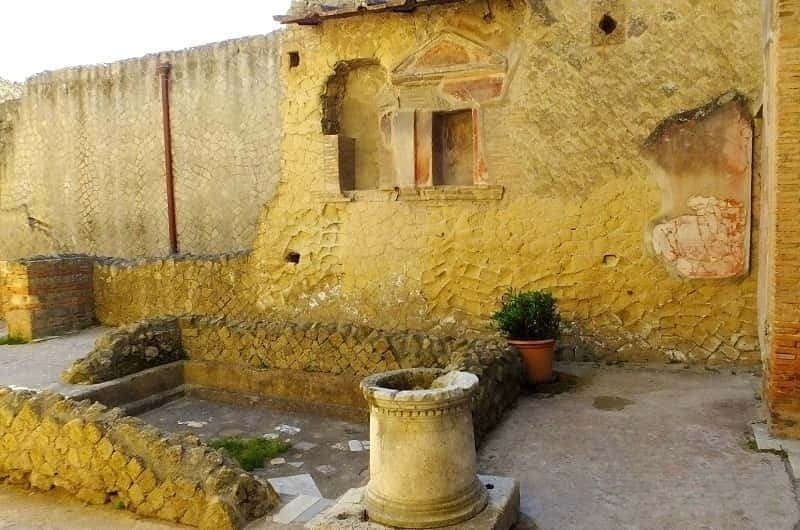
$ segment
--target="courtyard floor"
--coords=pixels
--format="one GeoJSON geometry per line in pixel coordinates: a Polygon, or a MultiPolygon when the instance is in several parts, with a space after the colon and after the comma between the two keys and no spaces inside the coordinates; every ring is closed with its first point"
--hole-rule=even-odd
{"type": "Polygon", "coordinates": [[[284,440],[293,445],[290,450],[266,463],[263,469],[254,470],[254,474],[271,483],[284,502],[283,510],[270,518],[285,522],[304,523],[331,505],[351,488],[366,485],[369,477],[369,425],[348,422],[318,415],[243,407],[189,398],[182,398],[141,415],[142,419],[164,431],[193,433],[206,440],[222,437],[266,437],[284,440]]]}
{"type": "MultiPolygon", "coordinates": [[[[64,336],[20,345],[0,345],[0,385],[41,390],[50,390],[68,394],[70,385],[63,385],[60,381],[60,373],[75,360],[85,356],[91,352],[97,339],[113,328],[95,327],[64,336]]],[[[0,337],[5,335],[5,325],[0,320],[0,337]]]]}
{"type": "Polygon", "coordinates": [[[481,448],[478,467],[483,473],[512,476],[521,481],[522,513],[521,529],[793,529],[800,519],[794,487],[786,462],[778,455],[750,450],[750,422],[759,415],[756,394],[760,379],[751,375],[688,370],[648,369],[572,365],[566,369],[582,376],[582,385],[577,391],[544,399],[525,398],[481,448]]]}
{"type": "MultiPolygon", "coordinates": [[[[760,417],[758,397],[759,377],[749,374],[654,366],[600,366],[589,364],[565,364],[558,369],[579,376],[577,388],[551,397],[527,394],[490,435],[479,452],[479,472],[516,477],[521,483],[522,511],[519,529],[794,529],[800,519],[794,484],[785,460],[776,454],[755,452],[750,441],[750,422],[760,417]]],[[[285,525],[276,522],[273,515],[249,525],[251,529],[302,528],[302,522],[351,487],[363,485],[368,473],[368,427],[313,415],[245,408],[183,397],[141,416],[165,431],[190,431],[204,437],[240,435],[276,436],[293,441],[294,448],[256,474],[273,482],[282,497],[285,525]]],[[[0,486],[0,529],[165,529],[178,527],[107,508],[89,507],[58,493],[41,494],[0,486]]],[[[59,339],[24,346],[0,346],[0,384],[60,390],[57,375],[73,358],[87,354],[102,328],[59,339]]]]}

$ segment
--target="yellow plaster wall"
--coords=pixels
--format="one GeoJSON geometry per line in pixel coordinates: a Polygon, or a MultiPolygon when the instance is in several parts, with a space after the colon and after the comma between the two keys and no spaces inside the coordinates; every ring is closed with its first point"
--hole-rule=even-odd
{"type": "Polygon", "coordinates": [[[160,88],[156,67],[165,60],[172,64],[170,91],[177,221],[180,248],[182,252],[217,253],[250,247],[259,213],[265,201],[274,194],[279,178],[281,129],[278,36],[272,35],[224,42],[178,52],[166,52],[106,65],[82,67],[40,74],[26,81],[20,101],[0,109],[0,260],[64,252],[133,258],[165,255],[169,253],[160,88]]]}
{"type": "Polygon", "coordinates": [[[252,314],[255,307],[255,295],[257,291],[250,276],[249,256],[246,252],[205,258],[186,257],[132,261],[107,259],[96,262],[94,273],[95,312],[99,321],[106,325],[120,326],[158,315],[179,315],[183,314],[222,315],[243,318],[252,314]]]}
{"type": "Polygon", "coordinates": [[[277,309],[300,318],[319,320],[346,319],[388,328],[425,329],[440,333],[487,329],[487,317],[507,286],[552,289],[574,330],[565,341],[580,355],[582,351],[628,359],[661,359],[757,362],[755,269],[747,278],[733,281],[691,281],[672,277],[645,249],[645,226],[660,210],[661,195],[641,152],[643,142],[660,121],[677,112],[698,106],[733,88],[748,96],[757,110],[762,74],[759,8],[753,2],[736,0],[710,3],[679,0],[674,2],[642,1],[628,4],[630,32],[622,45],[591,47],[591,2],[548,2],[557,22],[547,27],[524,2],[492,3],[494,20],[487,21],[485,2],[421,9],[414,15],[387,14],[324,22],[321,26],[294,28],[285,38],[284,49],[303,47],[303,61],[298,69],[283,70],[284,91],[293,96],[284,100],[283,184],[259,228],[252,257],[260,309],[277,309]],[[485,142],[490,180],[506,188],[501,201],[445,201],[320,203],[310,197],[323,171],[319,94],[336,61],[375,58],[389,70],[444,29],[454,31],[503,53],[511,60],[512,78],[505,101],[485,108],[485,142]],[[300,265],[287,265],[282,258],[289,249],[302,254],[300,265]]]}
{"type": "Polygon", "coordinates": [[[379,117],[380,94],[387,83],[387,72],[380,66],[368,65],[354,69],[348,76],[341,111],[341,134],[356,140],[355,189],[373,189],[379,186],[379,158],[381,146],[379,127],[379,117]]]}
{"type": "MultiPolygon", "coordinates": [[[[549,25],[524,1],[491,3],[475,2],[419,9],[413,14],[374,14],[290,29],[282,36],[281,55],[300,50],[301,64],[291,70],[284,60],[280,72],[282,129],[280,183],[260,215],[250,255],[224,264],[203,261],[100,264],[95,272],[96,313],[104,323],[129,322],[160,313],[204,313],[242,319],[275,315],[305,321],[347,321],[391,330],[416,328],[437,335],[487,332],[488,318],[506,288],[549,289],[559,298],[569,329],[562,342],[565,356],[754,363],[759,359],[756,326],[756,261],[745,279],[717,281],[674,278],[646,249],[644,230],[661,209],[661,194],[641,149],[646,138],[663,119],[735,89],[749,98],[752,113],[758,109],[762,79],[759,6],[748,0],[714,2],[642,0],[628,3],[625,42],[593,47],[592,2],[547,1],[555,22],[549,25]],[[326,189],[320,96],[339,61],[377,60],[388,71],[444,30],[453,31],[500,52],[510,60],[510,83],[504,100],[483,108],[485,150],[490,183],[505,188],[501,200],[485,200],[488,194],[466,191],[466,200],[411,200],[388,193],[365,194],[354,202],[326,201],[313,192],[326,189]],[[298,265],[285,261],[289,252],[301,254],[298,265]]],[[[186,163],[208,156],[199,149],[175,154],[186,163]]],[[[754,210],[753,235],[758,233],[758,212],[754,210]]],[[[213,133],[224,137],[232,123],[213,133]]],[[[206,128],[190,132],[203,139],[206,128]]]]}

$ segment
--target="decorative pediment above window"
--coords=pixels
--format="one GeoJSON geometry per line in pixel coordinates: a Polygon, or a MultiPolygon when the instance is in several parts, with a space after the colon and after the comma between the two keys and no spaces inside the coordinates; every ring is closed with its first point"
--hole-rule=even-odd
{"type": "Polygon", "coordinates": [[[437,83],[444,79],[454,79],[492,77],[504,77],[508,68],[507,58],[495,51],[454,33],[447,32],[439,35],[407,58],[396,67],[392,74],[392,79],[395,85],[437,83]]]}

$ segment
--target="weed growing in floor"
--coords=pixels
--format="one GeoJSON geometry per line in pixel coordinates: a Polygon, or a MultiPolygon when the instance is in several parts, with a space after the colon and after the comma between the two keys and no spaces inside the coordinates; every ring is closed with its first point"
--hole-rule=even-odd
{"type": "Polygon", "coordinates": [[[209,445],[214,448],[223,450],[232,458],[239,462],[243,469],[247,471],[251,471],[257,468],[263,467],[265,460],[276,456],[288,450],[292,446],[289,443],[278,440],[270,440],[259,438],[246,438],[226,437],[210,441],[209,445]]]}
{"type": "Polygon", "coordinates": [[[16,337],[9,336],[4,337],[0,337],[0,346],[5,345],[22,345],[28,342],[24,340],[16,337]]]}

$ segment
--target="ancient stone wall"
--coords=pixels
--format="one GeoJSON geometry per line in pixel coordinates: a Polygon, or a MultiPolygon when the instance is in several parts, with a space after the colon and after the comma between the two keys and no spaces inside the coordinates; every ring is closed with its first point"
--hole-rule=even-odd
{"type": "MultiPolygon", "coordinates": [[[[317,26],[291,27],[280,36],[280,185],[260,217],[249,257],[227,261],[148,262],[137,265],[99,265],[95,285],[99,320],[115,325],[161,314],[197,313],[256,320],[346,321],[389,330],[421,330],[432,336],[483,334],[505,288],[548,289],[559,299],[567,326],[561,349],[562,357],[757,364],[756,276],[761,263],[748,251],[759,243],[759,196],[743,197],[744,183],[730,196],[744,204],[731,223],[729,210],[708,195],[691,196],[665,219],[661,212],[669,198],[659,184],[664,168],[655,167],[646,142],[665,121],[734,93],[742,104],[737,127],[713,127],[717,131],[739,131],[739,137],[710,143],[717,150],[702,179],[725,179],[726,157],[742,161],[748,124],[752,122],[755,157],[752,167],[735,166],[737,178],[759,190],[759,104],[762,80],[761,25],[758,6],[747,0],[658,2],[621,0],[606,14],[608,2],[466,2],[420,8],[413,14],[383,13],[327,21],[317,26]],[[416,141],[449,122],[446,113],[470,109],[472,122],[472,185],[437,186],[436,168],[450,160],[446,146],[416,141]],[[330,124],[358,124],[376,112],[345,101],[371,87],[380,120],[377,166],[352,161],[360,140],[343,135],[330,124]],[[653,252],[653,227],[688,215],[698,217],[674,258],[653,252]],[[708,247],[700,229],[708,226],[732,244],[708,247]],[[367,66],[371,75],[342,76],[342,65],[367,66]],[[700,275],[733,249],[731,264],[700,275]],[[343,190],[344,180],[366,186],[378,184],[380,189],[343,190]],[[607,14],[616,20],[608,35],[598,23],[607,14]],[[688,257],[700,263],[682,269],[680,260],[688,257]]],[[[374,141],[375,128],[346,127],[348,133],[374,141]]],[[[465,127],[442,136],[462,148],[465,127]]],[[[694,134],[703,131],[702,119],[689,117],[686,125],[694,134]]],[[[204,145],[181,159],[206,156],[204,145]]],[[[15,168],[29,165],[15,154],[15,168]]],[[[239,204],[236,211],[257,215],[239,204]]]]}
{"type": "MultiPolygon", "coordinates": [[[[750,1],[701,2],[648,0],[622,3],[613,39],[596,38],[595,2],[545,2],[548,12],[532,9],[527,1],[491,3],[471,2],[417,9],[415,15],[377,14],[325,22],[315,27],[293,27],[284,38],[283,51],[300,51],[300,66],[283,70],[285,99],[284,182],[260,225],[251,260],[260,306],[319,322],[343,318],[389,329],[423,329],[437,335],[487,329],[487,318],[508,286],[525,289],[550,289],[558,298],[570,326],[563,342],[568,358],[665,359],[694,362],[758,362],[755,261],[751,260],[749,274],[728,280],[686,279],[670,270],[648,248],[648,228],[660,212],[663,196],[644,144],[664,120],[732,92],[743,94],[750,117],[758,111],[762,74],[759,7],[750,1]],[[502,92],[491,103],[479,104],[482,128],[475,140],[483,148],[486,186],[471,186],[472,191],[500,185],[502,193],[479,201],[478,192],[456,193],[464,187],[426,188],[419,195],[390,190],[344,194],[346,200],[309,195],[308,190],[326,189],[322,106],[318,98],[338,63],[368,58],[395,75],[405,66],[425,77],[424,60],[437,61],[464,38],[487,52],[489,77],[502,83],[502,92]],[[438,56],[426,55],[431,43],[444,43],[438,56]],[[287,264],[284,259],[289,251],[302,256],[298,264],[287,264]]],[[[447,97],[474,96],[479,89],[420,91],[411,86],[398,91],[400,102],[427,109],[453,104],[447,97]]],[[[496,86],[487,81],[480,92],[494,98],[496,86]]],[[[743,214],[757,226],[757,208],[743,214]]],[[[748,248],[757,243],[755,236],[745,241],[748,248]]]]}
{"type": "Polygon", "coordinates": [[[0,280],[3,286],[0,290],[0,298],[6,301],[1,305],[8,327],[9,336],[28,341],[37,338],[61,334],[91,326],[94,322],[93,279],[94,259],[87,256],[55,256],[25,259],[6,263],[0,268],[0,280]]]}
{"type": "MultiPolygon", "coordinates": [[[[331,324],[280,322],[242,322],[210,317],[184,317],[180,321],[183,348],[188,360],[221,363],[229,371],[237,365],[259,370],[286,370],[346,376],[355,386],[361,378],[372,374],[404,368],[436,368],[467,371],[476,374],[480,381],[473,408],[476,434],[479,439],[498,422],[506,410],[513,405],[519,393],[522,372],[519,355],[501,340],[438,338],[417,332],[392,332],[346,323],[331,324]]],[[[365,406],[359,397],[358,404],[365,406]]]]}
{"type": "Polygon", "coordinates": [[[194,317],[181,320],[181,333],[187,358],[193,360],[207,360],[249,365],[255,368],[289,369],[313,372],[325,372],[365,377],[374,373],[413,367],[446,368],[455,353],[480,347],[485,343],[495,348],[501,347],[498,341],[478,341],[431,338],[422,333],[398,332],[393,333],[347,323],[329,324],[280,322],[239,322],[211,317],[194,317]]]}
{"type": "Polygon", "coordinates": [[[169,254],[160,91],[156,67],[164,61],[172,64],[170,91],[177,221],[179,247],[183,252],[213,253],[245,249],[251,245],[260,210],[275,191],[279,178],[281,129],[278,36],[272,35],[219,43],[178,52],[167,52],[112,64],[78,68],[40,74],[24,84],[22,96],[12,113],[10,130],[3,130],[3,113],[0,109],[0,259],[12,259],[37,254],[73,252],[128,258],[169,254]]]}
{"type": "Polygon", "coordinates": [[[238,397],[250,404],[265,399],[271,405],[326,412],[361,418],[360,410],[366,406],[358,386],[361,379],[377,372],[419,367],[469,371],[479,376],[480,382],[474,405],[476,433],[479,439],[500,420],[503,414],[516,400],[519,393],[522,373],[519,355],[499,339],[436,338],[417,332],[392,332],[346,323],[330,324],[231,320],[217,317],[187,315],[180,317],[163,317],[146,320],[114,330],[98,340],[95,350],[87,358],[77,360],[63,375],[69,383],[99,383],[185,358],[183,373],[184,390],[200,396],[226,400],[238,397]]]}
{"type": "Polygon", "coordinates": [[[249,275],[249,253],[233,253],[211,256],[181,256],[162,259],[129,260],[119,259],[99,259],[95,266],[94,284],[96,315],[102,324],[117,326],[159,315],[202,314],[240,317],[257,312],[255,301],[256,290],[249,275]]]}
{"type": "Polygon", "coordinates": [[[98,339],[93,350],[84,358],[76,360],[62,375],[62,379],[68,384],[94,384],[108,381],[158,366],[174,362],[183,358],[183,351],[181,343],[181,336],[177,318],[156,318],[124,326],[109,333],[98,339]]]}
{"type": "Polygon", "coordinates": [[[91,504],[113,504],[141,515],[213,530],[241,528],[246,522],[264,515],[280,501],[269,485],[262,484],[221,453],[205,446],[195,436],[165,435],[138,419],[122,416],[118,409],[109,410],[97,403],[75,402],[54,394],[0,389],[0,482],[22,485],[45,491],[60,488],[91,504]]]}

